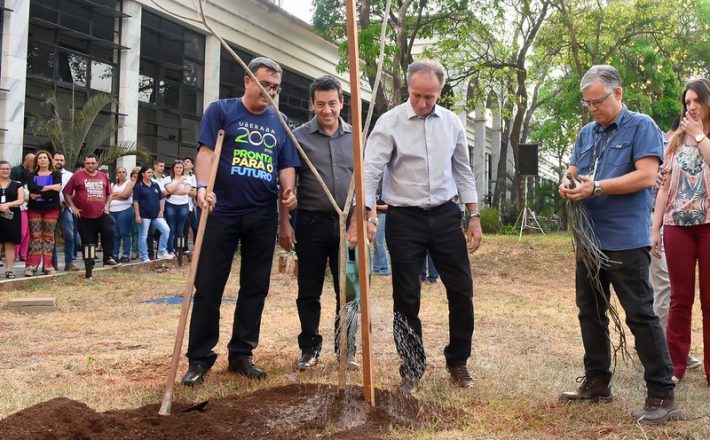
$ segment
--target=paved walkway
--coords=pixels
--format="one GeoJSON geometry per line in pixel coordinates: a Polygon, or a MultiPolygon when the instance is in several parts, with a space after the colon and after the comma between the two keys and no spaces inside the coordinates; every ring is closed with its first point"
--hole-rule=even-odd
{"type": "MultiPolygon", "coordinates": [[[[37,271],[33,277],[25,277],[24,273],[25,269],[25,261],[16,261],[13,265],[13,271],[17,280],[22,279],[30,279],[39,278],[47,276],[41,272],[41,268],[37,271]]],[[[127,266],[156,263],[162,263],[177,264],[177,257],[172,260],[154,260],[150,262],[142,263],[138,259],[132,260],[128,263],[123,263],[116,266],[106,266],[107,269],[122,266],[127,266]]],[[[56,274],[60,274],[64,273],[64,253],[60,250],[58,257],[58,265],[56,274]]],[[[74,265],[78,267],[80,271],[74,273],[79,273],[83,274],[85,270],[84,262],[79,252],[78,259],[74,259],[74,265]]],[[[102,263],[103,259],[103,252],[97,251],[96,259],[97,263],[94,267],[94,270],[105,268],[102,263]]],[[[5,274],[8,269],[3,265],[0,269],[0,283],[10,280],[5,278],[5,274]]],[[[187,256],[183,256],[183,264],[188,266],[189,262],[187,256]]]]}

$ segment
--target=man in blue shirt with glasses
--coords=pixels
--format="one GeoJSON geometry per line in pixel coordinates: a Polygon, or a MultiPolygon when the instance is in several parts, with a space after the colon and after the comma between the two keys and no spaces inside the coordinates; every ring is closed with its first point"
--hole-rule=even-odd
{"type": "Polygon", "coordinates": [[[611,352],[608,326],[609,322],[604,306],[610,299],[610,285],[614,289],[626,314],[626,321],[635,337],[637,352],[645,371],[647,398],[643,409],[632,414],[636,421],[651,424],[660,424],[678,416],[681,412],[674,398],[673,370],[664,334],[658,318],[653,311],[653,291],[648,279],[650,259],[649,213],[651,206],[651,192],[659,165],[663,159],[663,135],[650,116],[629,111],[622,103],[623,89],[618,71],[609,65],[591,66],[580,81],[580,88],[583,98],[582,103],[594,120],[583,128],[575,144],[568,171],[577,182],[573,189],[565,177],[559,189],[561,197],[582,203],[593,224],[593,230],[600,248],[610,260],[609,266],[602,269],[599,274],[603,292],[596,291],[584,264],[578,255],[576,265],[576,300],[585,354],[584,359],[585,372],[582,384],[577,391],[561,393],[562,401],[611,401],[611,352]]]}

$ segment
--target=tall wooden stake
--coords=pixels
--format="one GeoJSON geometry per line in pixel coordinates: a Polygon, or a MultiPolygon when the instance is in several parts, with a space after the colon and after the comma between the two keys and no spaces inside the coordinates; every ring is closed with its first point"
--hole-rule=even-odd
{"type": "MultiPolygon", "coordinates": [[[[207,210],[202,210],[200,217],[189,274],[183,295],[183,299],[180,318],[175,340],[170,368],[166,384],[166,388],[159,414],[164,415],[170,415],[178,365],[183,343],[186,324],[192,295],[194,291],[194,282],[199,261],[204,233],[206,228],[207,218],[209,214],[207,210]]],[[[212,192],[214,188],[224,136],[224,130],[219,130],[217,137],[208,180],[207,192],[212,192]]]]}
{"type": "MultiPolygon", "coordinates": [[[[363,171],[362,124],[361,110],[359,57],[357,25],[355,20],[356,14],[356,0],[347,0],[346,6],[349,69],[350,77],[352,130],[354,167],[355,195],[356,202],[355,209],[355,219],[357,227],[358,265],[360,288],[361,324],[363,363],[363,385],[365,398],[371,405],[375,406],[374,384],[372,377],[372,357],[369,300],[369,280],[367,270],[368,243],[365,230],[365,215],[363,171]]],[[[344,332],[345,323],[341,321],[341,332],[344,332]]],[[[345,346],[340,349],[345,350],[345,346]]]]}

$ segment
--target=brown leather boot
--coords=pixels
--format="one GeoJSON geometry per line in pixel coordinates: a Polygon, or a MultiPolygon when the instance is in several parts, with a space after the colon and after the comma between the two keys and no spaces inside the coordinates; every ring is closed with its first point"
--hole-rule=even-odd
{"type": "Polygon", "coordinates": [[[609,385],[599,376],[592,376],[587,375],[579,377],[575,380],[582,383],[578,390],[574,391],[561,393],[560,400],[568,402],[580,401],[599,402],[611,402],[613,399],[609,385]]]}
{"type": "Polygon", "coordinates": [[[679,417],[681,413],[679,406],[673,397],[666,398],[648,397],[647,396],[644,407],[642,410],[632,412],[633,419],[639,423],[653,425],[658,425],[679,417]]]}
{"type": "Polygon", "coordinates": [[[451,382],[455,385],[461,388],[470,388],[474,386],[474,381],[469,372],[466,365],[456,367],[446,366],[451,376],[451,382]]]}

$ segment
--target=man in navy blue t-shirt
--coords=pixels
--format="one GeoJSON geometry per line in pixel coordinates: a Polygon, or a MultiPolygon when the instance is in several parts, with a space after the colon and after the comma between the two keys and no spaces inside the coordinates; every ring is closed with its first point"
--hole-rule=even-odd
{"type": "MultiPolygon", "coordinates": [[[[191,321],[187,354],[190,366],[182,381],[186,385],[200,384],[218,356],[213,350],[219,338],[220,305],[237,246],[241,251],[240,284],[231,338],[228,344],[230,371],[252,378],[265,378],[267,373],[253,363],[252,354],[258,343],[262,311],[268,290],[277,228],[277,197],[286,209],[293,209],[297,203],[293,191],[297,167],[301,165],[296,149],[268,99],[251,77],[245,76],[245,91],[242,98],[222,99],[210,104],[201,121],[195,165],[197,202],[202,209],[210,211],[202,246],[201,257],[196,275],[194,305],[191,321]],[[207,193],[206,187],[217,134],[223,128],[225,134],[213,193],[207,193]]],[[[273,100],[280,90],[282,70],[278,64],[268,58],[258,57],[249,62],[249,68],[273,100]]]]}
{"type": "Polygon", "coordinates": [[[576,266],[576,299],[584,349],[584,379],[578,390],[562,393],[561,399],[565,401],[611,401],[611,355],[608,326],[609,322],[604,305],[610,301],[610,286],[613,286],[626,315],[626,321],[635,336],[636,350],[645,371],[647,398],[643,409],[632,413],[633,418],[641,423],[659,424],[678,416],[680,411],[674,397],[673,371],[664,332],[652,308],[653,292],[648,280],[650,257],[649,215],[651,199],[651,187],[655,185],[657,170],[663,158],[663,137],[659,129],[649,116],[629,111],[622,103],[623,91],[619,74],[613,67],[606,65],[591,66],[581,80],[582,105],[588,109],[594,120],[583,128],[575,144],[568,172],[577,182],[575,188],[571,188],[566,177],[558,190],[563,198],[583,204],[593,224],[593,230],[601,249],[611,262],[598,273],[603,292],[594,287],[586,267],[578,255],[576,266]]]}

